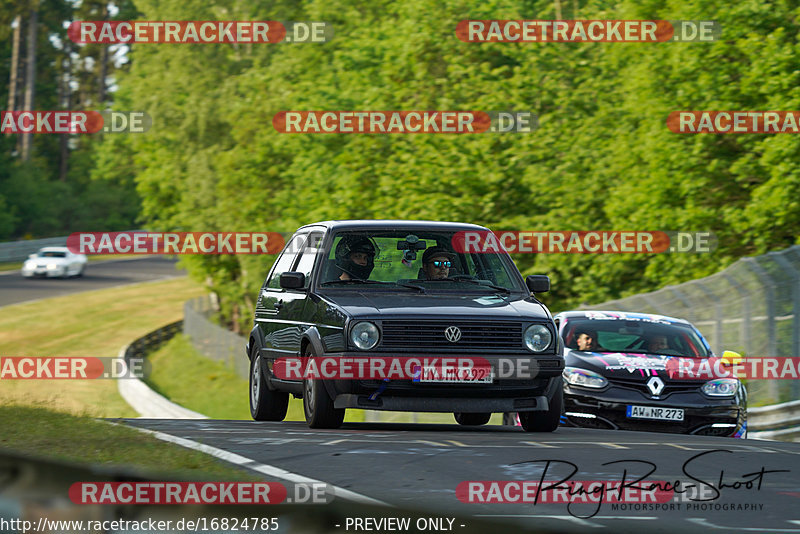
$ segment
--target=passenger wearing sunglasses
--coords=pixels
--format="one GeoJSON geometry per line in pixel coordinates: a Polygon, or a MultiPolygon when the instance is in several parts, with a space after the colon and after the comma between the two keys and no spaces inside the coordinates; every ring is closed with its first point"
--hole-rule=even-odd
{"type": "Polygon", "coordinates": [[[426,279],[433,280],[448,278],[455,254],[450,253],[444,247],[437,246],[426,249],[422,257],[423,267],[423,271],[426,279]]]}

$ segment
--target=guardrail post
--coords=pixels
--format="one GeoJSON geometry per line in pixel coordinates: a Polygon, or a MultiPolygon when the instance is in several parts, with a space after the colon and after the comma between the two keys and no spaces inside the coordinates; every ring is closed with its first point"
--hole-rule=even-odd
{"type": "MultiPolygon", "coordinates": [[[[675,286],[668,286],[663,289],[674,294],[681,302],[685,306],[687,310],[687,320],[692,323],[694,323],[696,314],[690,300],[686,296],[686,295],[675,286]]],[[[672,315],[671,313],[666,315],[672,315]]]]}
{"type": "MultiPolygon", "coordinates": [[[[782,270],[788,274],[791,278],[792,298],[793,328],[792,357],[796,358],[800,357],[800,274],[796,268],[779,252],[770,252],[767,256],[774,260],[782,270]]],[[[800,391],[800,386],[797,380],[794,380],[792,386],[792,394],[793,398],[797,398],[800,391]]]]}
{"type": "Polygon", "coordinates": [[[752,257],[748,257],[741,260],[744,265],[752,270],[766,290],[765,293],[765,306],[767,317],[767,345],[766,356],[777,356],[777,350],[775,316],[775,285],[774,281],[764,269],[752,257]]]}
{"type": "Polygon", "coordinates": [[[695,281],[698,287],[709,299],[710,303],[714,306],[715,312],[714,339],[713,346],[713,350],[716,355],[722,355],[722,316],[721,305],[717,296],[700,281],[695,281]]]}
{"type": "MultiPolygon", "coordinates": [[[[765,309],[767,317],[766,331],[767,339],[767,343],[766,356],[772,357],[777,356],[777,346],[775,316],[775,282],[753,257],[748,257],[741,260],[744,266],[751,269],[765,289],[765,309]]],[[[778,382],[772,380],[767,380],[767,393],[770,398],[774,400],[779,398],[778,382]]],[[[795,382],[792,386],[793,397],[796,397],[796,392],[797,386],[795,382]]]]}
{"type": "Polygon", "coordinates": [[[742,314],[742,321],[740,329],[740,343],[745,348],[745,352],[747,355],[751,355],[750,331],[750,318],[751,314],[750,305],[750,299],[749,292],[737,281],[728,273],[723,272],[722,275],[740,295],[743,301],[742,314]]]}

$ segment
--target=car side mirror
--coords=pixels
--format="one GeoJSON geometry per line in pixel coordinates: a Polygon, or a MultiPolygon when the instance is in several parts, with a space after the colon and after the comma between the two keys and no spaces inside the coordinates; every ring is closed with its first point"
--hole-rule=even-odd
{"type": "Polygon", "coordinates": [[[38,256],[34,253],[28,255],[28,259],[33,259],[37,257],[38,256]]]}
{"type": "Polygon", "coordinates": [[[529,289],[532,293],[539,293],[548,292],[550,289],[550,280],[548,276],[544,275],[530,275],[526,277],[526,284],[529,289]]]}
{"type": "Polygon", "coordinates": [[[285,272],[280,275],[280,287],[284,289],[302,289],[305,285],[305,277],[304,273],[298,272],[285,272]]]}
{"type": "Polygon", "coordinates": [[[736,365],[742,363],[742,357],[739,353],[732,351],[724,351],[721,357],[721,361],[723,365],[736,365]]]}

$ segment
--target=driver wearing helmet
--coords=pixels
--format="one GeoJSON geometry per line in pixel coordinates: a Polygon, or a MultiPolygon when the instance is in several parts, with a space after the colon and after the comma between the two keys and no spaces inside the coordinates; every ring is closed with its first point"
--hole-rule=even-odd
{"type": "Polygon", "coordinates": [[[339,280],[348,280],[357,279],[366,280],[370,275],[374,267],[375,247],[371,241],[365,237],[355,236],[347,236],[342,238],[336,248],[335,255],[335,265],[342,271],[339,280]]]}

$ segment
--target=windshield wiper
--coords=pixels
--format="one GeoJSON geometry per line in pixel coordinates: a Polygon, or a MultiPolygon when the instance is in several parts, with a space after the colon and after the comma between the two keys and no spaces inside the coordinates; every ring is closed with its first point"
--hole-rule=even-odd
{"type": "Polygon", "coordinates": [[[375,284],[379,284],[384,285],[388,284],[393,285],[393,283],[389,282],[371,280],[367,280],[358,278],[353,278],[346,280],[334,280],[326,282],[321,283],[320,286],[330,285],[335,284],[348,284],[352,283],[375,284]]]}
{"type": "Polygon", "coordinates": [[[396,282],[397,285],[403,287],[419,290],[420,293],[426,293],[426,291],[424,287],[418,285],[406,283],[396,282]]]}
{"type": "Polygon", "coordinates": [[[442,278],[440,279],[430,280],[432,281],[443,280],[455,282],[465,282],[479,285],[483,287],[489,288],[504,292],[510,295],[511,290],[508,288],[491,284],[489,283],[484,283],[478,280],[471,279],[465,278],[442,278]]]}
{"type": "Polygon", "coordinates": [[[319,284],[322,286],[337,284],[374,284],[395,286],[395,285],[420,291],[422,293],[426,292],[422,286],[411,284],[396,282],[383,281],[369,280],[357,278],[345,280],[333,280],[319,284]]]}

